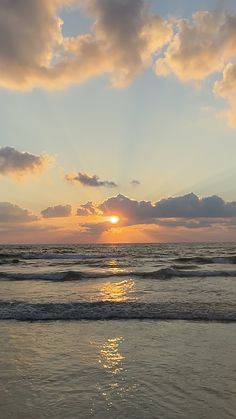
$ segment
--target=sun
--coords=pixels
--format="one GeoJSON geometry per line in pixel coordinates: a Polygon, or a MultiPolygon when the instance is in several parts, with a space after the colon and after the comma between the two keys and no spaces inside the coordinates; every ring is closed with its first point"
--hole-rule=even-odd
{"type": "Polygon", "coordinates": [[[120,220],[120,218],[119,217],[114,215],[115,216],[111,216],[110,218],[110,222],[113,224],[117,224],[120,220]]]}

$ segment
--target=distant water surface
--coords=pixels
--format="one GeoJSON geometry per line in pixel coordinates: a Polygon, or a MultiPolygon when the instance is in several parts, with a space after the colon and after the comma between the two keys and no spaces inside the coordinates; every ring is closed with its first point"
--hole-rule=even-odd
{"type": "Polygon", "coordinates": [[[109,319],[115,318],[160,319],[236,321],[235,305],[236,301],[236,246],[232,244],[179,244],[165,245],[137,245],[37,246],[0,246],[0,319],[34,320],[109,319]]]}

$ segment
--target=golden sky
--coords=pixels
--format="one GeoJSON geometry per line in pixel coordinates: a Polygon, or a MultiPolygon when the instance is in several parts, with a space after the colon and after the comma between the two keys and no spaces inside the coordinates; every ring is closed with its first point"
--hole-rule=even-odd
{"type": "Polygon", "coordinates": [[[0,116],[1,132],[0,155],[0,243],[166,242],[187,241],[234,241],[236,237],[236,170],[235,166],[236,144],[235,138],[236,114],[236,1],[194,0],[121,0],[24,0],[20,2],[2,2],[0,6],[0,116]]]}

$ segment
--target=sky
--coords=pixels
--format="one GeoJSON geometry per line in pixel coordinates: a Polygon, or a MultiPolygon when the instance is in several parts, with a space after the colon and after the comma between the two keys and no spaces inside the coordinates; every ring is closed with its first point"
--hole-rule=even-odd
{"type": "Polygon", "coordinates": [[[236,7],[235,0],[58,0],[20,0],[16,1],[4,0],[0,5],[0,192],[0,243],[70,243],[236,241],[236,7]]]}

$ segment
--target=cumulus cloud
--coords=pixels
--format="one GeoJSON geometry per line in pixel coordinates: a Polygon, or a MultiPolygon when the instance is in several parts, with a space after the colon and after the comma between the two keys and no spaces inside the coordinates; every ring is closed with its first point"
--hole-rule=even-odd
{"type": "Polygon", "coordinates": [[[111,214],[123,215],[124,217],[132,219],[132,220],[139,219],[145,220],[146,219],[155,217],[155,209],[150,201],[136,201],[129,198],[119,193],[117,196],[109,198],[99,205],[99,209],[106,215],[113,215],[111,214]]]}
{"type": "Polygon", "coordinates": [[[31,154],[27,152],[21,152],[17,150],[13,147],[2,147],[0,150],[0,175],[9,175],[18,177],[30,174],[36,174],[42,172],[49,162],[51,158],[47,155],[39,155],[39,156],[31,154]]]}
{"type": "Polygon", "coordinates": [[[71,205],[56,205],[58,206],[49,207],[40,212],[43,218],[53,218],[64,217],[68,217],[71,215],[72,209],[71,205]]]}
{"type": "Polygon", "coordinates": [[[61,23],[56,11],[62,2],[58,0],[35,0],[27,0],[9,1],[3,0],[0,5],[0,60],[1,64],[0,75],[0,85],[3,87],[17,88],[21,89],[31,87],[38,83],[46,74],[49,70],[50,63],[57,49],[62,43],[62,38],[60,26],[61,23]]]}
{"type": "Polygon", "coordinates": [[[236,202],[226,202],[221,198],[217,196],[212,196],[203,198],[199,198],[196,194],[191,193],[178,197],[171,197],[167,199],[163,199],[155,203],[148,201],[136,201],[120,194],[115,197],[110,198],[104,201],[98,208],[106,215],[114,214],[122,215],[133,222],[137,221],[138,222],[150,223],[159,218],[210,218],[225,218],[236,217],[236,202]]]}
{"type": "Polygon", "coordinates": [[[3,0],[0,4],[0,87],[22,90],[38,87],[50,89],[62,89],[73,84],[79,84],[90,78],[106,74],[114,87],[125,87],[138,75],[153,64],[157,76],[165,76],[173,72],[181,81],[200,81],[212,74],[224,70],[223,83],[216,86],[215,91],[227,99],[231,108],[228,115],[232,125],[236,125],[236,102],[230,91],[226,96],[225,88],[233,72],[233,68],[228,63],[235,60],[236,50],[236,14],[228,12],[197,11],[191,19],[173,18],[166,20],[151,12],[150,6],[151,2],[144,0],[27,0],[10,1],[3,0]],[[72,5],[78,7],[92,18],[93,23],[86,34],[68,37],[62,34],[63,23],[60,17],[61,9],[72,5]]]}
{"type": "Polygon", "coordinates": [[[198,11],[193,16],[191,20],[187,19],[173,19],[175,29],[175,33],[168,45],[164,53],[164,57],[158,57],[155,64],[155,71],[158,76],[166,76],[172,73],[176,75],[182,82],[195,81],[200,81],[217,72],[223,72],[223,79],[215,83],[214,90],[215,94],[224,98],[228,101],[230,108],[227,116],[231,125],[235,127],[236,123],[236,65],[229,62],[236,59],[236,14],[232,14],[228,12],[218,12],[198,11]]]}
{"type": "Polygon", "coordinates": [[[177,217],[191,218],[204,217],[236,217],[236,202],[226,202],[221,198],[215,195],[210,197],[200,198],[194,194],[191,193],[184,196],[165,199],[160,201],[155,204],[156,213],[158,217],[164,217],[168,218],[177,217]]]}
{"type": "Polygon", "coordinates": [[[181,81],[202,80],[211,74],[222,70],[227,62],[236,55],[236,15],[223,12],[218,12],[198,11],[193,16],[192,20],[182,19],[176,19],[176,32],[168,46],[163,58],[159,58],[156,63],[156,74],[165,76],[171,73],[176,74],[181,81]]]}
{"type": "Polygon", "coordinates": [[[99,46],[110,58],[111,75],[113,83],[117,86],[122,86],[126,85],[149,64],[152,54],[161,49],[170,39],[172,32],[169,24],[158,16],[152,15],[149,10],[145,1],[141,0],[87,0],[88,11],[96,18],[94,30],[94,39],[99,40],[99,46]]]}
{"type": "Polygon", "coordinates": [[[77,210],[77,215],[80,216],[85,216],[98,215],[100,212],[94,204],[90,201],[85,204],[81,205],[77,210]]]}
{"type": "Polygon", "coordinates": [[[8,1],[4,0],[0,5],[0,59],[1,63],[0,76],[0,86],[9,88],[22,89],[28,89],[37,86],[56,89],[65,87],[73,83],[79,83],[91,77],[106,73],[110,75],[113,84],[119,87],[127,85],[133,78],[150,64],[152,55],[162,48],[169,40],[171,36],[171,28],[168,22],[151,13],[145,0],[33,0],[8,1]],[[76,6],[80,5],[95,21],[88,33],[73,37],[65,37],[62,33],[62,21],[59,16],[60,9],[72,3],[76,6]]]}
{"type": "Polygon", "coordinates": [[[37,217],[27,210],[23,209],[18,206],[8,202],[0,202],[0,223],[23,223],[32,222],[37,220],[37,217]]]}
{"type": "Polygon", "coordinates": [[[106,181],[101,181],[97,175],[87,175],[89,174],[79,172],[78,174],[69,174],[65,176],[66,180],[73,182],[77,182],[77,181],[84,186],[95,187],[101,187],[116,188],[117,186],[116,182],[104,180],[106,181]]]}

